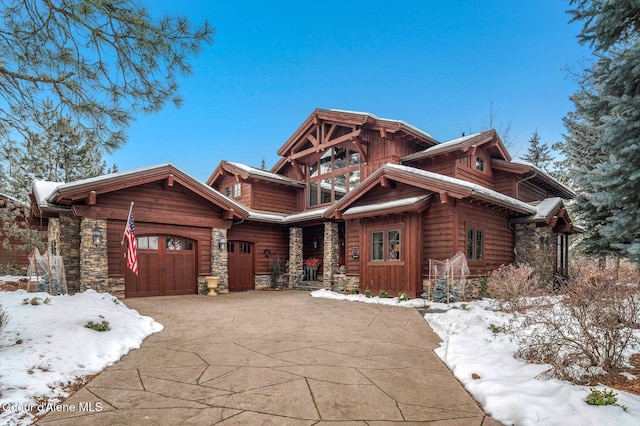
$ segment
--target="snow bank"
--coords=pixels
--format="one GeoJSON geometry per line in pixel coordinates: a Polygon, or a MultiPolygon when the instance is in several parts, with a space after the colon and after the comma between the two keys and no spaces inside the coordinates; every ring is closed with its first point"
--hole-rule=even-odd
{"type": "Polygon", "coordinates": [[[139,315],[137,311],[128,308],[114,297],[91,290],[73,295],[51,296],[46,293],[28,293],[22,289],[14,292],[0,292],[0,304],[9,315],[9,322],[0,339],[0,351],[2,360],[0,367],[0,423],[17,424],[30,424],[33,419],[24,409],[12,409],[17,406],[27,407],[36,405],[36,400],[45,397],[56,403],[68,396],[61,387],[72,382],[78,377],[96,374],[117,361],[131,350],[139,348],[143,340],[151,334],[161,331],[164,327],[149,317],[139,315]],[[103,320],[109,321],[110,331],[100,332],[84,327],[90,320],[97,324],[103,320]],[[50,303],[34,305],[22,303],[26,298],[30,302],[32,298],[49,299],[50,303]]]}

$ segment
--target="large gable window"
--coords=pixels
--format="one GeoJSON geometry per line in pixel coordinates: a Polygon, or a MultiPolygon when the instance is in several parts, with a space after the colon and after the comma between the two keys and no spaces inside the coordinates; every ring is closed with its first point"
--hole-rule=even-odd
{"type": "Polygon", "coordinates": [[[308,167],[309,172],[308,179],[308,207],[332,203],[341,199],[350,191],[356,188],[360,183],[360,154],[343,147],[332,147],[323,153],[318,160],[311,163],[308,167]]]}

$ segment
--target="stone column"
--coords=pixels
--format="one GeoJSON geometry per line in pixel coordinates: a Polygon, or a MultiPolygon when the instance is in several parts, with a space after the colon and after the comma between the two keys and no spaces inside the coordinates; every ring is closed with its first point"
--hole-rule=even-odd
{"type": "MultiPolygon", "coordinates": [[[[226,242],[221,248],[219,242],[222,240],[227,241],[227,229],[212,228],[211,251],[211,276],[216,276],[220,278],[218,285],[218,292],[228,292],[228,255],[226,242]]],[[[203,279],[200,285],[200,293],[205,294],[209,292],[203,279]]]]}
{"type": "Polygon", "coordinates": [[[289,287],[292,288],[297,287],[302,282],[303,276],[303,235],[302,228],[296,227],[290,227],[289,248],[289,287]]]}
{"type": "Polygon", "coordinates": [[[334,274],[337,272],[339,265],[339,241],[338,224],[333,222],[325,222],[324,227],[324,238],[323,261],[323,287],[328,290],[332,290],[333,278],[334,274]]]}
{"type": "Polygon", "coordinates": [[[107,236],[107,222],[105,219],[83,218],[80,223],[80,286],[80,291],[84,291],[88,289],[92,289],[99,292],[108,292],[116,296],[124,296],[123,289],[120,295],[110,289],[108,283],[108,259],[107,236]],[[94,241],[94,231],[100,232],[100,241],[97,245],[94,241]]]}

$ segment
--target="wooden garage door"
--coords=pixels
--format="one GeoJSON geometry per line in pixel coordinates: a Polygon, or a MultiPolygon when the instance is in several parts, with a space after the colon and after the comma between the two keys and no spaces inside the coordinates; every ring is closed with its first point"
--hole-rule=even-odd
{"type": "Polygon", "coordinates": [[[197,293],[197,286],[195,242],[185,238],[166,235],[137,236],[138,251],[138,266],[139,272],[138,277],[127,269],[125,276],[125,297],[134,297],[192,294],[197,293]]]}
{"type": "Polygon", "coordinates": [[[243,291],[255,289],[254,274],[254,261],[253,244],[249,242],[239,241],[231,241],[227,242],[228,256],[229,291],[243,291]]]}

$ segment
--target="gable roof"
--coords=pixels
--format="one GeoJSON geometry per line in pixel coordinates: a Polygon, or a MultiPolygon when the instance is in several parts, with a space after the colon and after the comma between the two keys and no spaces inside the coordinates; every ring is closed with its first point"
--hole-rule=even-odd
{"type": "Polygon", "coordinates": [[[497,154],[505,160],[511,160],[511,157],[495,130],[489,130],[458,138],[445,142],[439,144],[419,152],[408,155],[401,159],[402,163],[414,160],[419,160],[431,157],[460,151],[465,153],[470,152],[471,156],[478,147],[489,144],[495,148],[497,154]]]}
{"type": "Polygon", "coordinates": [[[304,183],[295,180],[269,171],[257,168],[240,163],[227,161],[223,160],[206,181],[206,185],[213,186],[217,179],[226,172],[235,175],[244,179],[252,178],[299,188],[304,188],[304,183]]]}
{"type": "Polygon", "coordinates": [[[576,193],[565,185],[560,182],[543,170],[532,164],[517,160],[507,161],[492,158],[491,163],[492,168],[516,174],[522,175],[524,179],[530,180],[539,186],[564,199],[572,199],[576,197],[576,193]]]}
{"type": "Polygon", "coordinates": [[[34,197],[38,207],[42,210],[53,209],[70,206],[90,197],[154,182],[162,181],[168,186],[172,186],[176,181],[195,194],[216,205],[228,211],[233,217],[246,218],[249,212],[243,207],[169,163],[159,165],[146,167],[123,172],[114,173],[67,183],[40,181],[35,182],[33,188],[34,197]]]}
{"type": "Polygon", "coordinates": [[[472,199],[507,210],[519,215],[530,215],[536,213],[536,208],[528,204],[479,185],[466,181],[423,170],[408,166],[392,164],[385,164],[365,180],[355,189],[328,210],[324,217],[337,217],[341,211],[345,211],[350,205],[378,184],[384,185],[390,180],[400,182],[412,186],[422,188],[433,193],[438,193],[442,200],[451,197],[459,199],[472,199]]]}
{"type": "MultiPolygon", "coordinates": [[[[270,171],[279,172],[287,163],[286,159],[290,156],[296,157],[302,155],[298,152],[294,153],[296,146],[300,145],[314,128],[321,122],[333,123],[352,128],[352,133],[331,139],[331,143],[341,143],[352,138],[358,139],[362,128],[377,130],[386,135],[398,133],[417,144],[428,147],[439,143],[432,136],[418,128],[404,121],[378,117],[372,113],[332,109],[316,109],[294,132],[277,152],[282,157],[270,171]]],[[[313,144],[324,143],[315,139],[313,144]]]]}

